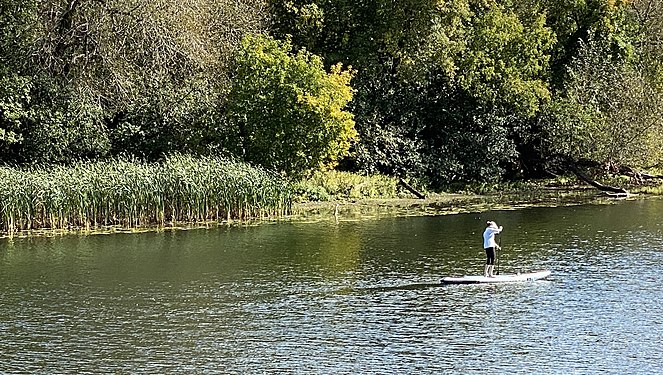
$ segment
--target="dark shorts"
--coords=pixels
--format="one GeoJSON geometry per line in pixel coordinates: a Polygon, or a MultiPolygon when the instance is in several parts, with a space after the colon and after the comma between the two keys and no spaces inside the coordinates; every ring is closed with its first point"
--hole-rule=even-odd
{"type": "Polygon", "coordinates": [[[490,248],[485,248],[487,258],[486,263],[488,265],[494,265],[495,257],[495,248],[493,247],[488,247],[490,248]]]}

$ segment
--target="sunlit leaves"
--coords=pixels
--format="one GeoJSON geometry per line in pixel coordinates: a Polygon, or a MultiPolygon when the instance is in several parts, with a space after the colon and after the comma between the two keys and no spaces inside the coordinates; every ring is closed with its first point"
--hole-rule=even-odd
{"type": "Polygon", "coordinates": [[[467,46],[458,56],[456,64],[457,68],[456,76],[460,85],[478,98],[509,108],[522,115],[533,116],[538,110],[540,103],[547,101],[550,97],[545,77],[548,66],[549,51],[554,41],[553,33],[545,26],[545,13],[525,24],[521,21],[514,12],[496,6],[492,6],[486,9],[478,9],[470,21],[470,26],[465,33],[467,46]]]}
{"type": "Polygon", "coordinates": [[[292,53],[289,42],[280,42],[265,36],[248,36],[242,41],[242,49],[238,55],[232,89],[229,98],[228,115],[232,125],[236,130],[236,135],[231,135],[230,148],[250,161],[291,174],[299,174],[329,166],[333,166],[339,158],[347,154],[351,142],[356,136],[352,115],[343,108],[352,98],[352,90],[349,85],[352,74],[350,70],[342,70],[340,65],[334,65],[329,73],[325,72],[321,58],[303,49],[296,53],[292,53]]]}
{"type": "Polygon", "coordinates": [[[7,75],[0,78],[0,145],[5,146],[16,143],[22,139],[20,134],[22,120],[29,115],[30,91],[30,81],[28,78],[15,75],[7,75]]]}

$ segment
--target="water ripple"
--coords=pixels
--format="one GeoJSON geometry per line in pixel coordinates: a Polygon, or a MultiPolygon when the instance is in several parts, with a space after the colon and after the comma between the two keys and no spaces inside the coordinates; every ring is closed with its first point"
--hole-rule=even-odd
{"type": "MultiPolygon", "coordinates": [[[[131,252],[134,262],[122,263],[128,250],[121,246],[113,258],[110,245],[95,254],[76,240],[63,240],[60,254],[69,254],[70,263],[42,252],[30,273],[26,265],[34,259],[17,249],[2,254],[0,300],[0,374],[87,374],[112,373],[179,374],[433,374],[537,373],[550,374],[658,374],[663,356],[663,290],[659,273],[663,258],[659,225],[631,224],[625,230],[597,231],[589,214],[604,215],[606,208],[576,212],[566,208],[564,218],[580,216],[579,223],[568,222],[554,234],[540,228],[550,228],[547,217],[560,211],[544,210],[530,212],[530,234],[512,234],[509,252],[502,255],[506,271],[517,265],[553,269],[553,275],[546,281],[498,285],[439,285],[440,275],[481,267],[481,254],[464,240],[453,242],[451,232],[470,231],[474,216],[411,218],[333,228],[339,237],[321,246],[321,235],[330,233],[327,225],[294,227],[286,242],[270,227],[247,232],[197,233],[214,238],[198,243],[199,251],[163,253],[164,243],[131,252]],[[277,243],[300,243],[296,249],[275,248],[272,252],[246,238],[268,238],[277,243]],[[246,245],[235,253],[218,247],[229,243],[246,245]],[[58,264],[49,274],[46,261],[58,264]],[[431,248],[446,239],[443,248],[431,248]],[[436,238],[439,228],[448,230],[436,238]]],[[[507,222],[522,212],[503,213],[507,222]]],[[[182,243],[195,240],[187,236],[182,243]]],[[[179,238],[167,238],[169,244],[179,238]]]]}

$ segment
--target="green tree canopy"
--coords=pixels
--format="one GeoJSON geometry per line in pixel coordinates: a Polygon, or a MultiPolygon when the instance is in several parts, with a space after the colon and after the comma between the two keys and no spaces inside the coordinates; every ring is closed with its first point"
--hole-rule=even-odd
{"type": "Polygon", "coordinates": [[[356,137],[352,114],[343,109],[353,97],[350,82],[352,75],[351,70],[343,70],[340,64],[334,65],[328,74],[324,69],[322,59],[303,49],[293,54],[291,44],[286,41],[277,41],[264,35],[247,35],[242,42],[242,47],[237,57],[235,71],[227,108],[231,129],[229,133],[228,148],[249,161],[290,174],[299,174],[335,165],[340,157],[347,155],[351,143],[356,137]]]}
{"type": "Polygon", "coordinates": [[[660,90],[663,90],[663,43],[660,42],[663,40],[663,0],[635,0],[632,4],[631,12],[639,28],[638,38],[635,43],[642,56],[642,61],[645,66],[647,74],[651,80],[660,90]]]}
{"type": "Polygon", "coordinates": [[[20,1],[0,0],[0,58],[0,74],[14,86],[0,91],[0,105],[12,110],[0,112],[0,127],[5,135],[0,144],[3,159],[20,163],[46,161],[65,162],[74,157],[95,157],[115,153],[132,153],[148,157],[157,157],[172,150],[197,152],[211,148],[203,142],[214,139],[220,116],[218,110],[225,99],[229,84],[228,71],[242,33],[264,31],[267,17],[263,0],[234,0],[221,3],[211,0],[178,1],[174,0],[71,0],[34,0],[20,1]],[[80,137],[74,134],[95,135],[80,137]]]}
{"type": "Polygon", "coordinates": [[[528,24],[523,23],[514,12],[499,6],[491,6],[476,13],[471,20],[471,29],[467,31],[466,47],[458,56],[456,76],[460,86],[479,99],[504,107],[518,114],[531,117],[537,112],[540,105],[551,99],[546,79],[549,57],[548,53],[555,41],[552,32],[545,24],[546,18],[544,13],[528,20],[528,24]]]}
{"type": "Polygon", "coordinates": [[[539,171],[542,160],[558,155],[637,165],[654,164],[659,155],[661,93],[663,89],[662,0],[233,0],[221,2],[213,0],[0,0],[0,159],[18,163],[47,161],[64,162],[80,157],[91,158],[127,153],[154,159],[174,150],[193,153],[234,153],[251,161],[295,175],[339,163],[342,168],[425,179],[435,184],[473,180],[482,181],[539,171]]]}
{"type": "Polygon", "coordinates": [[[344,61],[359,69],[353,84],[357,91],[352,106],[361,140],[354,149],[355,153],[347,166],[372,172],[422,177],[440,182],[456,180],[492,178],[500,173],[499,163],[510,163],[517,155],[514,151],[514,134],[527,130],[522,119],[532,118],[550,98],[548,86],[549,53],[555,41],[554,35],[547,25],[545,13],[527,12],[510,2],[459,0],[444,1],[400,0],[396,2],[296,1],[273,0],[269,3],[276,8],[277,35],[293,34],[293,41],[312,48],[330,61],[344,61]],[[485,168],[485,159],[495,160],[495,168],[485,168]]]}
{"type": "Polygon", "coordinates": [[[600,41],[590,40],[589,44],[582,46],[580,54],[574,61],[569,70],[569,80],[563,95],[555,101],[548,112],[545,138],[551,154],[557,154],[574,159],[590,159],[607,165],[612,164],[628,165],[641,168],[659,163],[663,155],[663,106],[663,94],[649,81],[641,64],[617,59],[605,59],[609,55],[605,50],[608,46],[600,41]]]}

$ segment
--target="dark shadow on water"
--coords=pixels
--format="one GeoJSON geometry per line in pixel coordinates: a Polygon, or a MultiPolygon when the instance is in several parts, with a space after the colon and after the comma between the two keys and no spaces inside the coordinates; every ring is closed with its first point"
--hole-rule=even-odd
{"type": "Polygon", "coordinates": [[[423,290],[432,288],[449,287],[468,287],[495,288],[501,286],[526,285],[549,283],[554,281],[550,279],[539,279],[541,280],[512,282],[492,283],[443,283],[442,281],[435,283],[417,283],[387,286],[366,287],[350,288],[344,289],[341,293],[350,293],[354,292],[367,293],[401,291],[423,290]]]}
{"type": "Polygon", "coordinates": [[[419,290],[432,288],[443,287],[448,286],[440,282],[435,283],[420,283],[406,284],[390,286],[367,287],[361,288],[355,288],[354,291],[365,292],[383,292],[405,290],[419,290]]]}

